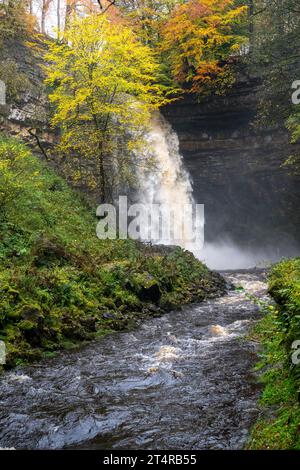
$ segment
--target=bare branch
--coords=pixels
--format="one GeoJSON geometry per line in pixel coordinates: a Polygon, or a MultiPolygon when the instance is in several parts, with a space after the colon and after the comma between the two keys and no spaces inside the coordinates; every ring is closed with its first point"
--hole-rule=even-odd
{"type": "Polygon", "coordinates": [[[101,10],[102,15],[103,14],[107,12],[109,8],[115,5],[116,1],[117,0],[109,0],[108,3],[108,4],[105,8],[102,4],[101,0],[97,0],[97,4],[98,3],[101,10]]]}
{"type": "Polygon", "coordinates": [[[37,144],[45,158],[47,159],[45,160],[50,160],[50,159],[40,140],[39,136],[35,133],[33,132],[33,128],[29,128],[31,129],[28,129],[28,133],[36,140],[37,144]]]}

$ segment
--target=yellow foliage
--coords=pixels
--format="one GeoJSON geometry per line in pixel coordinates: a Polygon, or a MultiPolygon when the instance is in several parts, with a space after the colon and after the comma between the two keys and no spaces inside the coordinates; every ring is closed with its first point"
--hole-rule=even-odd
{"type": "Polygon", "coordinates": [[[94,115],[103,115],[112,114],[120,120],[137,124],[144,121],[150,111],[160,106],[166,102],[163,88],[155,83],[158,66],[149,48],[139,43],[129,28],[110,23],[105,16],[92,15],[82,20],[76,20],[66,33],[64,43],[50,43],[47,59],[50,65],[46,67],[47,77],[47,84],[54,87],[49,99],[57,106],[53,124],[65,124],[67,120],[76,118],[84,121],[93,120],[94,115]]]}
{"type": "Polygon", "coordinates": [[[156,82],[159,66],[150,48],[140,42],[129,27],[111,21],[104,15],[93,14],[83,19],[76,19],[65,33],[64,42],[50,42],[46,59],[49,65],[45,68],[47,75],[46,84],[51,87],[50,100],[56,109],[52,121],[54,126],[60,126],[62,133],[60,149],[65,155],[74,154],[97,161],[102,187],[108,178],[108,168],[117,153],[120,172],[126,173],[125,167],[128,163],[127,149],[133,155],[132,151],[138,144],[142,133],[149,120],[151,112],[169,101],[166,97],[166,88],[156,82]],[[118,151],[118,141],[124,135],[122,156],[118,151]]]}

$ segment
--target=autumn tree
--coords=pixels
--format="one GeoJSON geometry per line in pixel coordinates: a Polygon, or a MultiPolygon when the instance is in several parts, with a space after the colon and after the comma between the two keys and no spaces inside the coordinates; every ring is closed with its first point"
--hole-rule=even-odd
{"type": "Polygon", "coordinates": [[[130,21],[132,26],[143,42],[153,47],[157,46],[160,41],[161,37],[160,33],[161,27],[167,20],[175,6],[180,2],[177,0],[118,0],[116,3],[118,7],[130,21]]]}
{"type": "Polygon", "coordinates": [[[92,15],[82,19],[77,19],[70,26],[65,35],[65,41],[61,43],[50,43],[47,61],[51,64],[46,69],[48,77],[47,82],[53,89],[49,97],[55,108],[55,113],[52,121],[54,126],[60,126],[61,132],[60,153],[66,156],[80,157],[81,174],[91,162],[96,163],[97,172],[89,176],[91,185],[99,187],[99,198],[101,202],[111,199],[110,191],[117,175],[127,181],[132,173],[132,166],[141,159],[138,151],[145,125],[148,121],[152,111],[168,101],[163,95],[163,88],[156,83],[157,64],[150,49],[141,44],[129,28],[118,24],[112,24],[105,15],[92,15]]]}
{"type": "Polygon", "coordinates": [[[111,2],[108,0],[64,0],[65,4],[65,22],[64,29],[67,30],[72,21],[79,16],[91,14],[96,13],[105,14],[108,10],[108,6],[113,6],[114,1],[111,2]]]}
{"type": "Polygon", "coordinates": [[[193,91],[198,93],[204,90],[206,85],[216,78],[225,77],[229,69],[222,67],[229,56],[238,54],[241,45],[247,41],[246,37],[235,32],[234,26],[243,20],[247,10],[246,6],[236,6],[233,0],[191,0],[176,5],[170,16],[169,20],[163,25],[161,48],[165,59],[168,63],[175,80],[183,86],[188,86],[193,91]]]}

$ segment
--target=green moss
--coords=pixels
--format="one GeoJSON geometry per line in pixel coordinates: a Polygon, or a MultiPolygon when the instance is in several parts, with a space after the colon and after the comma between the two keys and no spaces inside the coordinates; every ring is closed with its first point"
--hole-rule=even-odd
{"type": "Polygon", "coordinates": [[[225,290],[225,283],[221,277],[211,272],[191,254],[178,248],[173,251],[149,247],[131,240],[99,240],[96,236],[97,219],[88,204],[60,178],[30,153],[24,145],[15,140],[0,136],[0,336],[7,346],[9,366],[36,359],[109,332],[132,327],[144,317],[161,314],[165,310],[191,302],[222,294],[225,290]]]}

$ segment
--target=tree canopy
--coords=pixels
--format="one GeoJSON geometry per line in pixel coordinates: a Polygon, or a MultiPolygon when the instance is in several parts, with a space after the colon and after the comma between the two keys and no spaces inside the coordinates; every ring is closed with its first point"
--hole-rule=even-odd
{"type": "Polygon", "coordinates": [[[60,127],[62,134],[60,149],[64,154],[79,154],[89,159],[95,157],[98,165],[98,174],[101,190],[101,201],[107,199],[110,180],[116,168],[119,176],[126,177],[129,162],[133,162],[143,134],[143,130],[150,118],[150,113],[168,101],[165,95],[167,91],[165,87],[159,84],[156,79],[159,67],[150,48],[142,44],[127,26],[120,24],[113,24],[104,16],[94,14],[82,19],[75,20],[65,34],[64,42],[49,42],[49,51],[46,58],[50,65],[45,68],[47,75],[47,84],[51,86],[50,101],[56,106],[52,122],[60,127]],[[121,138],[122,144],[122,152],[117,149],[121,138]]]}
{"type": "Polygon", "coordinates": [[[225,71],[224,62],[232,55],[239,53],[240,46],[246,42],[247,38],[235,32],[234,26],[243,20],[247,8],[243,6],[235,7],[233,0],[191,0],[182,4],[176,5],[169,18],[163,26],[162,33],[161,49],[170,66],[173,77],[181,84],[187,84],[192,83],[192,91],[200,92],[206,82],[220,76],[225,71]]]}
{"type": "MultiPolygon", "coordinates": [[[[252,5],[251,52],[248,62],[251,72],[260,78],[262,82],[259,95],[260,99],[257,122],[261,126],[271,127],[287,125],[291,133],[292,142],[296,143],[300,141],[300,105],[292,103],[292,84],[300,78],[300,9],[298,0],[275,0],[271,2],[264,0],[253,0],[252,5]]],[[[299,169],[299,156],[295,155],[288,162],[299,169]]]]}

